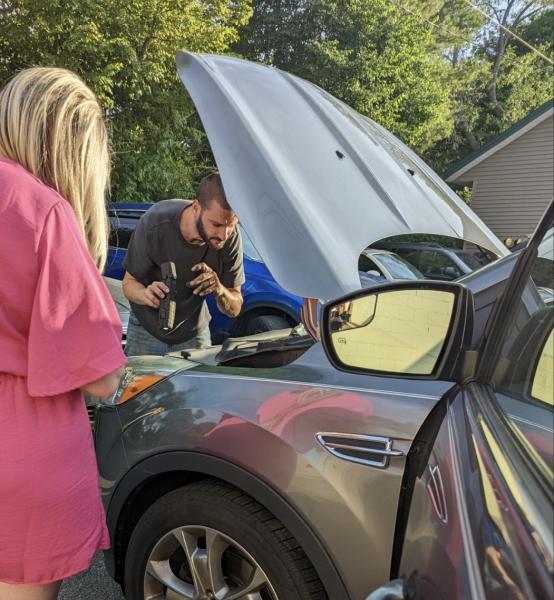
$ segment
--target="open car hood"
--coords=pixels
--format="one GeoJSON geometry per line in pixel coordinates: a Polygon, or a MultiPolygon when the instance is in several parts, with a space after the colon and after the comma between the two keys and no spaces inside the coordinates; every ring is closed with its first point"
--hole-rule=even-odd
{"type": "Polygon", "coordinates": [[[291,293],[326,300],[361,287],[357,268],[359,254],[368,245],[388,236],[412,233],[437,234],[462,238],[504,255],[508,251],[491,231],[429,167],[389,132],[314,85],[277,69],[235,58],[178,52],[177,70],[197,109],[206,131],[230,203],[276,281],[291,293]]]}

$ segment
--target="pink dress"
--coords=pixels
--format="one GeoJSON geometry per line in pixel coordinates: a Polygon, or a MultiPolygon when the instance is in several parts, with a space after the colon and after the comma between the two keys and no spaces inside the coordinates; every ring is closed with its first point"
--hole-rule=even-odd
{"type": "Polygon", "coordinates": [[[13,161],[0,158],[0,581],[7,583],[46,583],[62,579],[87,568],[95,552],[109,545],[100,493],[91,431],[80,387],[126,364],[120,343],[121,331],[117,311],[103,281],[86,248],[70,205],[54,191],[13,161]]]}

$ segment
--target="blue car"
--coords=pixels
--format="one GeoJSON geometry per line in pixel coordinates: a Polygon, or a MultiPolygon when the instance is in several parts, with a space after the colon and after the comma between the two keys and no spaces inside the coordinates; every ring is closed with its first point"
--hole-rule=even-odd
{"type": "MultiPolygon", "coordinates": [[[[228,336],[239,336],[293,327],[300,322],[300,312],[302,305],[302,299],[284,290],[274,279],[257,252],[243,228],[240,229],[243,242],[245,281],[242,287],[244,301],[241,314],[237,319],[232,319],[221,313],[217,308],[213,297],[208,297],[207,302],[212,318],[210,326],[213,343],[219,343],[228,336]]],[[[153,204],[111,204],[108,208],[110,226],[109,253],[104,275],[119,280],[123,279],[124,273],[123,262],[131,236],[141,216],[153,204]]]]}

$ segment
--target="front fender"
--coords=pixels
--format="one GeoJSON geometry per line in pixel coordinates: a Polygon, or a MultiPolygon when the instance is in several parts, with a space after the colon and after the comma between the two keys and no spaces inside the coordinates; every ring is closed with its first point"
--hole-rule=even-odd
{"type": "MultiPolygon", "coordinates": [[[[330,598],[334,600],[347,600],[351,598],[342,579],[322,542],[298,512],[274,489],[258,477],[238,466],[215,456],[198,452],[180,451],[170,451],[146,458],[129,470],[119,483],[114,491],[107,509],[107,521],[110,532],[116,531],[118,522],[126,503],[135,489],[149,479],[163,473],[183,471],[216,478],[226,482],[242,490],[264,506],[292,532],[315,568],[330,598]]],[[[115,569],[113,553],[106,553],[107,570],[113,575],[115,569]]]]}
{"type": "MultiPolygon", "coordinates": [[[[129,500],[128,493],[120,496],[124,478],[136,468],[146,469],[143,478],[151,478],[147,488],[152,495],[166,493],[168,485],[181,486],[200,476],[217,477],[243,489],[271,511],[295,534],[327,587],[331,572],[354,599],[359,600],[385,580],[389,573],[394,529],[405,459],[400,455],[384,469],[371,467],[333,455],[318,440],[318,432],[338,432],[389,437],[397,450],[407,454],[412,438],[438,399],[430,384],[406,393],[393,390],[359,388],[362,376],[345,375],[325,367],[315,345],[315,354],[304,363],[302,358],[287,367],[272,369],[247,369],[235,367],[199,367],[179,372],[118,407],[119,437],[103,426],[98,455],[104,495],[110,511],[110,527],[113,534],[119,518],[116,497],[129,500]],[[219,470],[204,470],[204,464],[191,468],[189,458],[177,467],[176,480],[169,482],[171,466],[162,467],[163,480],[143,461],[175,452],[184,452],[187,457],[208,456],[218,460],[219,470]],[[277,507],[260,490],[270,488],[288,510],[277,507]],[[322,557],[305,542],[310,531],[316,547],[323,547],[322,557]],[[249,486],[237,475],[237,468],[248,474],[254,483],[249,486]],[[125,465],[118,459],[116,439],[122,443],[125,465]],[[350,560],[352,556],[371,556],[370,562],[350,560]]],[[[108,410],[100,409],[100,425],[108,410]]],[[[150,500],[143,497],[141,511],[150,500]]],[[[333,591],[331,599],[344,597],[333,591]]]]}

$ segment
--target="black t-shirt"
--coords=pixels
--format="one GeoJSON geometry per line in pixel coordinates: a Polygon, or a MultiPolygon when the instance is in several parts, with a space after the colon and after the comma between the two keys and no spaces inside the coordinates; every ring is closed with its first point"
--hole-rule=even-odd
{"type": "Polygon", "coordinates": [[[175,263],[177,274],[176,316],[174,329],[164,333],[158,326],[158,310],[147,306],[131,303],[132,310],[144,328],[157,338],[169,344],[179,344],[191,338],[208,326],[210,319],[210,315],[204,298],[194,295],[192,289],[185,284],[201,274],[190,269],[199,262],[204,262],[216,272],[222,284],[228,288],[238,287],[244,283],[242,240],[239,232],[236,228],[220,251],[206,245],[199,246],[188,243],[183,237],[179,227],[181,214],[191,203],[185,200],[164,200],[156,204],[142,216],[130,240],[124,264],[125,269],[136,279],[146,286],[155,281],[161,281],[161,264],[170,261],[175,263]]]}

